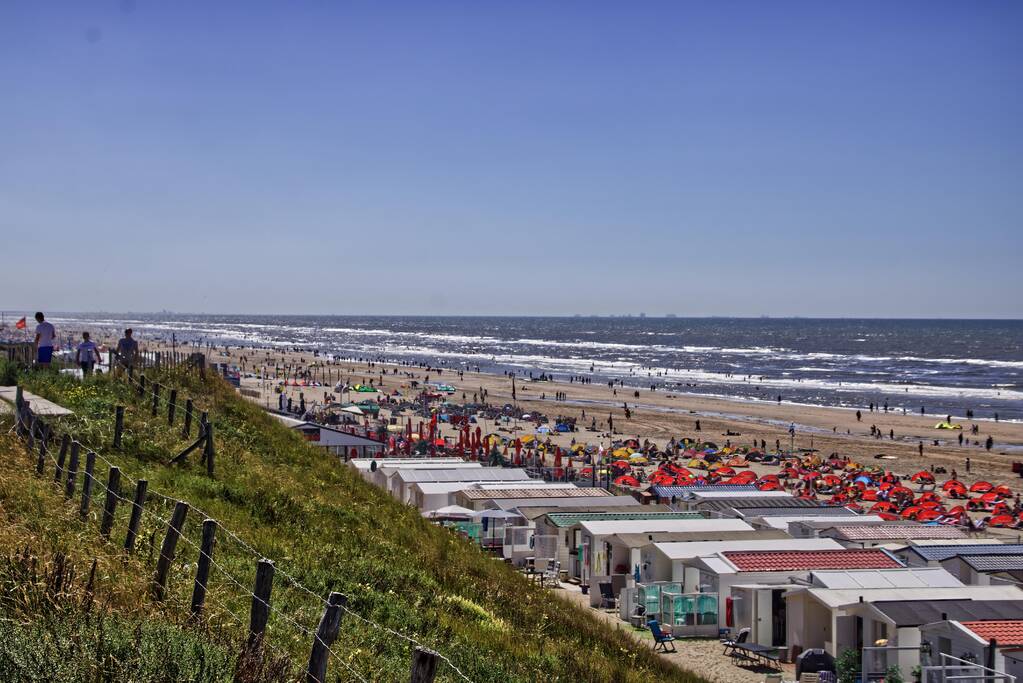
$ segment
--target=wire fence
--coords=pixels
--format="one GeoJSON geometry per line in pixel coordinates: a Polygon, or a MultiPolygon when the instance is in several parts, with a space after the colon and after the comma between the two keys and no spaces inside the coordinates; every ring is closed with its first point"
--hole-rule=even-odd
{"type": "MultiPolygon", "coordinates": [[[[149,553],[152,560],[158,530],[165,529],[152,584],[155,599],[165,600],[170,565],[175,560],[177,542],[182,541],[196,553],[197,569],[191,607],[194,619],[203,618],[205,601],[214,596],[209,575],[200,578],[199,568],[204,564],[244,600],[250,600],[249,633],[243,656],[258,657],[264,646],[291,662],[285,651],[270,642],[268,630],[284,628],[311,640],[310,660],[304,671],[304,681],[323,683],[328,661],[336,662],[354,680],[367,681],[338,651],[339,646],[333,645],[339,635],[341,614],[346,615],[413,646],[412,659],[413,680],[432,681],[439,661],[461,680],[471,681],[449,657],[425,646],[416,638],[376,622],[349,607],[345,598],[338,593],[325,598],[305,586],[294,576],[267,559],[251,544],[202,509],[148,488],[148,480],[131,478],[99,448],[64,431],[60,439],[53,423],[33,414],[27,401],[22,400],[19,387],[16,403],[14,430],[27,441],[30,452],[37,450],[36,473],[43,476],[47,460],[53,468],[55,483],[69,500],[78,495],[76,479],[82,477],[80,514],[84,520],[97,513],[101,520],[101,533],[109,539],[118,506],[132,511],[126,540],[135,539],[125,552],[133,553],[144,540],[139,531],[149,531],[149,553]],[[228,539],[251,560],[256,559],[254,577],[243,577],[214,558],[212,540],[194,539],[189,536],[197,526],[185,524],[187,512],[197,513],[213,523],[220,537],[228,539]],[[279,594],[282,588],[312,599],[314,608],[323,610],[316,626],[300,623],[302,616],[317,616],[307,610],[286,612],[271,599],[271,590],[276,587],[279,594]],[[107,482],[96,476],[95,466],[98,461],[107,467],[107,482]],[[132,499],[122,493],[124,482],[136,490],[132,499]],[[269,582],[260,583],[261,572],[270,576],[269,582]],[[55,457],[53,446],[60,440],[59,455],[55,457]],[[85,468],[81,461],[82,451],[85,455],[85,468]]],[[[237,611],[226,607],[226,600],[218,595],[213,602],[240,623],[245,622],[237,611]]],[[[137,388],[141,383],[129,376],[137,388]]]]}

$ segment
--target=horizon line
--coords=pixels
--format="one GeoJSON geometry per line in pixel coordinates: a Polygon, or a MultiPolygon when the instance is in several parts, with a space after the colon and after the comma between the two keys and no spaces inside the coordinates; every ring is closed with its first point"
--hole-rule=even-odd
{"type": "MultiPolygon", "coordinates": [[[[195,316],[324,317],[426,318],[526,318],[652,320],[699,320],[720,319],[743,320],[844,320],[897,321],[920,321],[1023,322],[1023,317],[943,317],[917,316],[880,316],[872,317],[857,315],[788,315],[754,314],[745,315],[727,314],[689,315],[684,314],[610,313],[581,313],[523,314],[495,313],[491,314],[465,313],[281,313],[174,311],[167,310],[155,311],[68,311],[54,310],[44,315],[101,315],[114,316],[135,315],[156,316],[160,315],[179,316],[195,316]]],[[[1,314],[31,317],[33,313],[25,309],[0,309],[1,314]]]]}

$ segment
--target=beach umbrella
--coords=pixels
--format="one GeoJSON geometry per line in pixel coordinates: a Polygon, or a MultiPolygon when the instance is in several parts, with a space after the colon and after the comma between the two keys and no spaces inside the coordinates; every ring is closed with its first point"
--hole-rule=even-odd
{"type": "Polygon", "coordinates": [[[937,509],[941,509],[944,507],[940,502],[932,500],[926,500],[928,501],[918,502],[918,506],[922,508],[932,510],[937,509]]]}
{"type": "Polygon", "coordinates": [[[832,486],[836,486],[841,483],[841,479],[833,474],[828,474],[830,475],[825,475],[822,479],[825,485],[832,486]]]}
{"type": "Polygon", "coordinates": [[[481,519],[485,518],[490,519],[505,519],[520,518],[521,515],[511,512],[495,509],[487,509],[474,513],[472,517],[481,519]]]}
{"type": "Polygon", "coordinates": [[[901,511],[901,515],[903,519],[914,519],[917,514],[923,509],[918,506],[910,506],[901,511]]]}
{"type": "Polygon", "coordinates": [[[935,520],[942,516],[942,511],[935,509],[924,509],[916,516],[916,521],[921,522],[926,522],[935,520]]]}
{"type": "Polygon", "coordinates": [[[624,469],[628,469],[631,467],[630,463],[626,460],[618,460],[611,464],[612,468],[624,469]]]}
{"type": "Polygon", "coordinates": [[[423,516],[429,519],[470,519],[476,514],[473,510],[457,505],[449,505],[430,511],[424,512],[423,516]]]}
{"type": "Polygon", "coordinates": [[[951,488],[955,488],[964,487],[964,484],[962,482],[955,479],[950,479],[942,484],[942,489],[947,491],[951,488]]]}
{"type": "Polygon", "coordinates": [[[1011,497],[1012,493],[1011,489],[1005,485],[1000,485],[991,490],[996,493],[997,493],[1003,497],[1011,497]]]}
{"type": "Polygon", "coordinates": [[[899,516],[895,514],[888,512],[877,512],[877,516],[886,521],[895,521],[899,520],[899,516]]]}
{"type": "Polygon", "coordinates": [[[911,476],[911,481],[916,482],[924,481],[929,482],[934,482],[934,475],[927,471],[919,471],[911,476]]]}
{"type": "Polygon", "coordinates": [[[857,512],[863,512],[864,508],[860,505],[858,503],[852,502],[845,506],[857,512]]]}
{"type": "Polygon", "coordinates": [[[992,484],[986,481],[978,481],[969,487],[969,492],[974,493],[986,493],[992,490],[994,487],[992,484]]]}
{"type": "Polygon", "coordinates": [[[888,512],[896,510],[897,508],[893,503],[886,501],[878,501],[870,508],[870,512],[888,512]]]}
{"type": "Polygon", "coordinates": [[[898,485],[889,490],[890,495],[906,495],[910,497],[911,500],[915,493],[910,489],[904,486],[898,485]]]}
{"type": "Polygon", "coordinates": [[[986,504],[993,503],[997,502],[1000,498],[999,494],[994,491],[990,491],[985,493],[980,496],[980,501],[986,504]]]}
{"type": "Polygon", "coordinates": [[[945,489],[946,494],[950,495],[961,496],[965,496],[967,492],[967,489],[965,485],[959,482],[955,482],[956,486],[951,486],[945,489]]]}
{"type": "Polygon", "coordinates": [[[758,489],[762,491],[773,491],[780,490],[782,487],[778,482],[774,481],[764,481],[758,485],[758,489]]]}
{"type": "Polygon", "coordinates": [[[992,517],[989,521],[989,526],[998,527],[1006,527],[1014,525],[1016,521],[1012,515],[1004,514],[1000,514],[992,517]]]}
{"type": "Polygon", "coordinates": [[[877,497],[877,491],[872,489],[868,489],[861,492],[861,499],[865,501],[876,501],[877,497]]]}
{"type": "Polygon", "coordinates": [[[625,475],[617,477],[614,481],[614,484],[622,486],[629,486],[634,487],[639,486],[639,481],[634,477],[630,475],[625,475]]]}

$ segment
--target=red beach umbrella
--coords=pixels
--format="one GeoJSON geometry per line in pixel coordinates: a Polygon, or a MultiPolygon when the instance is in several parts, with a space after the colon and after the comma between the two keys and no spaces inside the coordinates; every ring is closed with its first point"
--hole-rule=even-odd
{"type": "Polygon", "coordinates": [[[923,510],[918,506],[911,506],[902,510],[901,515],[903,519],[913,519],[923,510]]]}
{"type": "Polygon", "coordinates": [[[1016,521],[1013,515],[1003,514],[1001,515],[994,516],[989,520],[989,525],[995,527],[1003,527],[1012,526],[1016,521]]]}
{"type": "Polygon", "coordinates": [[[969,492],[974,493],[986,493],[992,490],[994,487],[991,483],[984,481],[978,481],[969,487],[969,492]]]}

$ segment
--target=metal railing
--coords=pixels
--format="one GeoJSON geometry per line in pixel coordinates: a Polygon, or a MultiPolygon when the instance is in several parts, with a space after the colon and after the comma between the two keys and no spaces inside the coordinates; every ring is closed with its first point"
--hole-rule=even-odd
{"type": "Polygon", "coordinates": [[[967,660],[943,653],[939,653],[940,664],[921,667],[922,679],[925,683],[932,683],[952,681],[962,681],[972,683],[1016,683],[1017,677],[967,660]]]}

